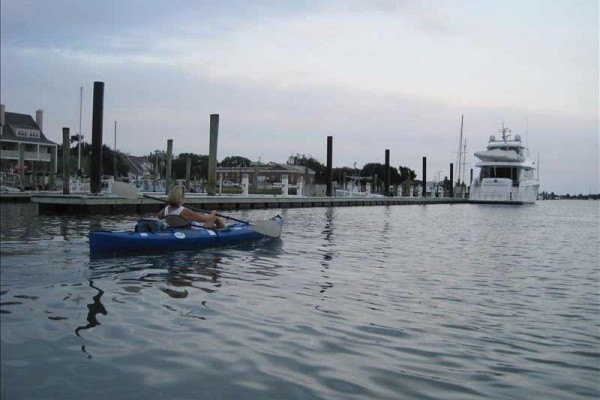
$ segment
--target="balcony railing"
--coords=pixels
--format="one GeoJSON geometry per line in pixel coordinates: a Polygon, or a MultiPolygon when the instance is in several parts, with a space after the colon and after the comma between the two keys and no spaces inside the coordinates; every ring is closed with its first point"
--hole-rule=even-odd
{"type": "MultiPolygon", "coordinates": [[[[38,152],[24,151],[24,161],[40,161],[51,162],[51,154],[47,153],[39,153],[39,159],[38,156],[38,152]]],[[[0,150],[0,159],[8,159],[19,160],[19,150],[0,150]]]]}

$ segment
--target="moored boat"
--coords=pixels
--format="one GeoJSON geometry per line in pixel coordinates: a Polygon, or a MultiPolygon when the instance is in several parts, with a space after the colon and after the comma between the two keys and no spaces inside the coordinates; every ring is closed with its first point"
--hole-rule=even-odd
{"type": "Polygon", "coordinates": [[[530,157],[529,150],[522,142],[519,134],[512,138],[510,129],[503,127],[499,132],[503,135],[498,141],[494,135],[490,136],[486,151],[475,152],[475,156],[481,160],[474,166],[479,168],[479,174],[472,180],[469,198],[471,202],[482,203],[511,204],[520,204],[535,203],[538,197],[539,181],[536,175],[537,167],[530,157]]]}
{"type": "MultiPolygon", "coordinates": [[[[156,220],[140,220],[134,231],[99,231],[90,233],[89,237],[90,255],[126,253],[162,252],[176,250],[196,250],[211,247],[229,246],[244,243],[255,242],[275,236],[261,233],[254,223],[237,222],[222,229],[209,229],[197,227],[169,227],[156,220]]],[[[268,222],[281,228],[283,224],[283,218],[279,215],[263,222],[268,222]]]]}

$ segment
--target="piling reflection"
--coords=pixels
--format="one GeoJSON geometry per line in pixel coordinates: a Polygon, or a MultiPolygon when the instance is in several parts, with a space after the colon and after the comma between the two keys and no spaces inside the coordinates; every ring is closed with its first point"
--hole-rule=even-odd
{"type": "Polygon", "coordinates": [[[90,329],[100,325],[100,323],[97,319],[97,314],[107,315],[107,311],[100,299],[105,292],[94,285],[93,281],[90,281],[88,285],[99,292],[92,298],[93,302],[87,305],[88,311],[87,319],[88,323],[87,325],[79,327],[75,329],[75,335],[80,336],[79,331],[90,329]]]}
{"type": "Polygon", "coordinates": [[[324,242],[322,246],[324,250],[323,257],[321,264],[323,268],[321,271],[324,283],[320,285],[321,289],[319,293],[324,294],[328,288],[334,287],[333,283],[329,282],[329,277],[327,271],[334,256],[334,251],[333,253],[334,245],[333,241],[334,239],[334,222],[335,208],[327,208],[325,214],[325,224],[322,233],[324,236],[324,242]]]}
{"type": "Polygon", "coordinates": [[[68,222],[66,218],[61,218],[60,221],[59,226],[60,232],[60,236],[62,236],[65,241],[68,241],[69,239],[69,229],[68,222]]]}

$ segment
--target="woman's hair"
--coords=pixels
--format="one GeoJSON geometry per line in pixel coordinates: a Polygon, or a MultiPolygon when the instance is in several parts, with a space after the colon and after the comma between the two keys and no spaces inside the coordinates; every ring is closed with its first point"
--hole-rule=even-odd
{"type": "Polygon", "coordinates": [[[178,207],[182,205],[184,200],[184,188],[181,186],[177,185],[173,187],[172,188],[168,195],[167,202],[169,206],[174,207],[178,207]]]}

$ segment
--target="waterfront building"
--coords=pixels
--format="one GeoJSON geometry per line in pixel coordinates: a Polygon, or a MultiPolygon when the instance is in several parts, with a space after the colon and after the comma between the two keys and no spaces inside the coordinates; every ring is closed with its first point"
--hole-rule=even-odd
{"type": "Polygon", "coordinates": [[[35,120],[31,115],[11,112],[5,112],[5,106],[1,103],[0,108],[0,162],[2,171],[35,173],[40,172],[57,172],[57,144],[47,139],[43,132],[43,110],[37,110],[35,120]]]}
{"type": "Polygon", "coordinates": [[[270,186],[274,184],[281,183],[283,176],[287,176],[289,185],[297,185],[301,177],[305,185],[311,185],[315,183],[315,171],[307,167],[296,165],[276,163],[272,162],[263,164],[257,162],[247,167],[217,167],[217,176],[225,181],[231,181],[241,185],[243,176],[247,175],[250,183],[259,186],[270,186]]]}

